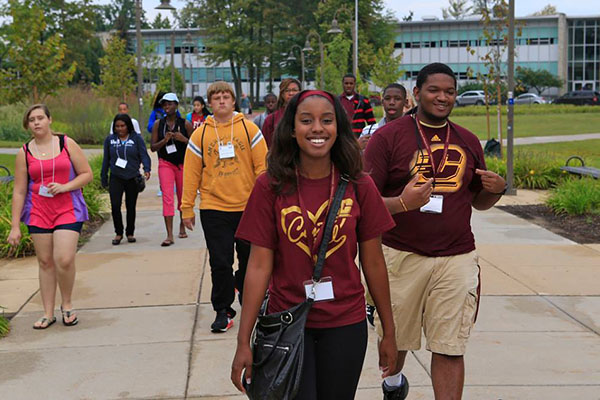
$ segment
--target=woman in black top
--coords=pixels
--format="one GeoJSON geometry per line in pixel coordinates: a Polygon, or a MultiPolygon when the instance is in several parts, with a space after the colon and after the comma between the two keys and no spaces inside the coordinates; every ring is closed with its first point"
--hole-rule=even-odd
{"type": "Polygon", "coordinates": [[[127,212],[127,226],[125,230],[128,242],[136,242],[134,235],[138,189],[135,179],[139,174],[140,164],[143,164],[144,174],[146,180],[150,179],[151,161],[146,149],[143,137],[135,132],[131,118],[126,114],[117,114],[114,119],[112,127],[112,133],[107,136],[104,142],[104,154],[101,175],[102,186],[109,189],[113,222],[116,236],[112,241],[112,245],[119,245],[123,237],[123,224],[121,212],[123,194],[124,192],[127,212]],[[110,182],[108,173],[110,168],[110,182]]]}
{"type": "MultiPolygon", "coordinates": [[[[169,246],[174,243],[173,232],[174,200],[173,189],[175,185],[177,193],[177,209],[180,210],[183,184],[183,163],[188,140],[192,132],[192,127],[191,123],[178,116],[178,97],[173,93],[166,93],[160,101],[167,116],[156,121],[153,126],[151,141],[151,151],[158,152],[159,164],[158,171],[163,203],[163,214],[168,237],[162,242],[160,246],[169,246]]],[[[186,238],[187,236],[184,226],[180,218],[179,238],[186,238]]]]}

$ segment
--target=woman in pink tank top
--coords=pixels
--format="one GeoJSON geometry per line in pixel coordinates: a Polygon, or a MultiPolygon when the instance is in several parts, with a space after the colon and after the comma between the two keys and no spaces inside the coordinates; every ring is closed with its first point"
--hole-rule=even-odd
{"type": "Polygon", "coordinates": [[[26,223],[33,241],[39,266],[40,291],[44,308],[44,316],[34,323],[33,329],[45,329],[56,321],[54,313],[57,283],[61,292],[62,303],[60,307],[64,326],[73,326],[79,321],[73,308],[71,296],[75,278],[75,256],[77,245],[83,222],[88,219],[88,212],[80,189],[92,180],[92,172],[85,156],[79,146],[71,139],[63,135],[56,135],[49,129],[52,121],[48,108],[41,103],[28,108],[23,120],[23,126],[32,132],[34,138],[19,151],[16,158],[15,175],[12,206],[12,227],[7,241],[12,245],[17,245],[21,239],[20,222],[26,223]]]}

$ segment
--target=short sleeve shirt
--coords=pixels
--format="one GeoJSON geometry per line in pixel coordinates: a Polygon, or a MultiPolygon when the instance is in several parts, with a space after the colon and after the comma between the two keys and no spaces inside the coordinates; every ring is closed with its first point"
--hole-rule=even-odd
{"type": "MultiPolygon", "coordinates": [[[[415,210],[394,215],[396,227],[383,235],[383,242],[386,246],[431,257],[448,256],[467,253],[476,249],[470,223],[473,197],[482,189],[480,177],[474,173],[476,168],[486,169],[481,144],[475,135],[454,123],[450,123],[450,140],[447,155],[442,169],[436,176],[434,194],[443,196],[443,209],[441,214],[425,213],[415,210]]],[[[425,148],[416,129],[415,119],[408,115],[391,122],[377,130],[377,134],[370,139],[364,154],[366,170],[370,174],[383,197],[399,196],[408,182],[415,173],[420,173],[427,179],[433,177],[431,165],[425,148]]],[[[421,125],[424,135],[429,141],[437,169],[442,160],[448,127],[432,128],[421,125]]]]}
{"type": "MultiPolygon", "coordinates": [[[[331,176],[314,180],[300,177],[298,189],[306,206],[309,221],[304,221],[297,191],[288,195],[276,195],[270,186],[270,179],[266,173],[258,178],[239,225],[236,236],[258,246],[274,250],[274,264],[269,287],[269,313],[283,311],[305,300],[304,282],[311,279],[314,267],[311,258],[305,228],[312,229],[315,238],[324,225],[331,189],[331,176]]],[[[355,263],[358,243],[375,238],[393,227],[394,223],[370,177],[364,175],[357,182],[348,184],[337,215],[323,270],[322,277],[332,277],[335,300],[314,303],[308,318],[307,328],[327,328],[344,326],[360,322],[366,318],[364,292],[359,269],[355,263]]],[[[340,177],[336,172],[335,187],[340,177]]]]}

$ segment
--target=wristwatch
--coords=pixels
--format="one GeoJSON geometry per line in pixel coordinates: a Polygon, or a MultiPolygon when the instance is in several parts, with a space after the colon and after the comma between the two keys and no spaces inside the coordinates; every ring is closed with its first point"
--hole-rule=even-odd
{"type": "Polygon", "coordinates": [[[504,188],[502,192],[495,193],[491,193],[490,191],[490,193],[494,195],[500,195],[500,196],[505,194],[508,188],[508,183],[505,183],[505,184],[504,188]]]}

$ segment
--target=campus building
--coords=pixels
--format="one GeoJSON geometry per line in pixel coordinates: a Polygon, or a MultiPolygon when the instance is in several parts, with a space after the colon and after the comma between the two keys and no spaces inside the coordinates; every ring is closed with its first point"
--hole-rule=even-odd
{"type": "MultiPolygon", "coordinates": [[[[517,18],[516,25],[520,30],[520,35],[515,37],[515,67],[527,67],[533,69],[544,69],[561,78],[565,84],[559,91],[561,93],[569,90],[590,89],[600,90],[600,16],[572,17],[561,14],[556,15],[517,18]]],[[[448,64],[456,73],[459,80],[459,85],[468,81],[478,73],[487,74],[487,69],[480,57],[488,53],[489,47],[483,39],[483,27],[478,17],[471,17],[461,20],[438,20],[434,18],[427,18],[422,21],[399,22],[396,32],[395,54],[403,54],[402,67],[405,72],[403,83],[409,87],[414,86],[417,73],[422,67],[431,62],[442,62],[448,64]]],[[[507,51],[504,55],[503,71],[506,71],[507,51]]]]}
{"type": "MultiPolygon", "coordinates": [[[[564,14],[517,18],[516,24],[521,33],[515,39],[515,65],[535,69],[544,69],[561,78],[565,83],[562,88],[553,90],[548,94],[555,95],[570,90],[586,88],[600,90],[600,16],[571,17],[564,14]]],[[[405,72],[402,82],[408,89],[413,87],[419,70],[425,65],[432,62],[442,62],[448,64],[456,73],[460,84],[467,82],[479,72],[485,74],[487,70],[481,58],[489,49],[483,39],[483,29],[478,17],[469,17],[461,20],[439,20],[432,18],[420,21],[399,22],[396,29],[395,54],[403,53],[402,68],[405,72]]],[[[159,70],[172,63],[186,80],[186,97],[205,94],[208,85],[216,80],[232,81],[231,69],[228,62],[210,66],[203,57],[206,53],[201,31],[197,29],[156,30],[142,30],[144,49],[152,45],[153,51],[145,59],[145,65],[148,69],[144,77],[145,91],[153,91],[159,70]]],[[[242,69],[242,91],[250,92],[247,70],[242,69]]],[[[260,95],[267,93],[268,82],[261,82],[260,95]]],[[[129,42],[135,47],[135,31],[129,31],[129,42]]],[[[277,77],[272,89],[276,94],[279,80],[277,77]]]]}

